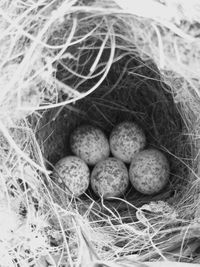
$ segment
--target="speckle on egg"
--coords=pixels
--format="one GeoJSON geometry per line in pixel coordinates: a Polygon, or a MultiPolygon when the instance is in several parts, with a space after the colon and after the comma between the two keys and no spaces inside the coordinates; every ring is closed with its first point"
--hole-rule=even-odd
{"type": "Polygon", "coordinates": [[[130,165],[129,174],[130,180],[132,184],[135,189],[144,194],[150,195],[153,194],[157,193],[161,190],[163,189],[167,182],[169,177],[169,170],[170,170],[168,161],[164,154],[161,152],[155,149],[148,149],[140,152],[135,155],[130,165]]]}
{"type": "Polygon", "coordinates": [[[54,168],[53,175],[52,175],[54,179],[63,189],[67,190],[66,192],[71,195],[72,194],[76,197],[77,197],[84,193],[88,187],[89,185],[89,180],[90,172],[88,167],[85,162],[81,159],[75,156],[68,156],[64,158],[63,158],[57,162],[54,168]]]}
{"type": "Polygon", "coordinates": [[[111,133],[109,143],[110,141],[110,148],[113,155],[115,157],[121,160],[126,163],[130,163],[134,155],[138,152],[143,149],[146,143],[146,139],[145,135],[143,131],[138,125],[133,122],[124,122],[119,124],[115,127],[111,133]]]}
{"type": "Polygon", "coordinates": [[[105,197],[103,198],[115,197],[119,196],[123,194],[127,188],[129,183],[128,171],[124,163],[116,158],[111,158],[111,157],[98,163],[94,168],[91,175],[91,186],[93,190],[97,195],[101,196],[105,197]]]}
{"type": "Polygon", "coordinates": [[[103,132],[98,128],[94,127],[90,125],[83,125],[74,130],[74,131],[71,135],[70,139],[70,143],[71,149],[74,154],[82,159],[89,165],[94,165],[98,162],[108,157],[110,152],[109,144],[108,140],[103,132]]]}

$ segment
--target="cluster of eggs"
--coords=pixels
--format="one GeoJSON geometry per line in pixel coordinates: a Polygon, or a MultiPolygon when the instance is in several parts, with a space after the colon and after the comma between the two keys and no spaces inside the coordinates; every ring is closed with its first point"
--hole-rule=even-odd
{"type": "Polygon", "coordinates": [[[158,193],[167,183],[169,176],[169,164],[163,153],[158,150],[151,148],[145,149],[146,143],[146,138],[142,129],[135,122],[122,122],[113,129],[108,140],[102,129],[88,125],[84,125],[79,127],[73,131],[70,137],[70,144],[71,150],[74,155],[63,158],[56,163],[53,173],[53,175],[57,182],[72,194],[77,197],[84,193],[90,184],[95,194],[105,198],[122,196],[125,192],[130,182],[135,189],[144,194],[151,194],[158,193]],[[89,165],[93,169],[90,173],[89,165]]]}

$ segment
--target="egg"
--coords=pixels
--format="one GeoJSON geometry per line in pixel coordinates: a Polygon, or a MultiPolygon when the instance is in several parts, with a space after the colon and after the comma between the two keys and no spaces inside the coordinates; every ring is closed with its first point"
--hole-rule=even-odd
{"type": "Polygon", "coordinates": [[[158,150],[154,149],[148,149],[140,152],[135,155],[130,165],[129,172],[130,181],[134,188],[140,192],[149,195],[157,193],[162,190],[167,183],[169,176],[170,169],[168,161],[164,154],[158,150]]]}
{"type": "Polygon", "coordinates": [[[54,180],[59,184],[61,188],[65,189],[67,194],[73,195],[73,196],[77,197],[81,195],[85,192],[89,185],[89,181],[90,173],[89,169],[86,163],[81,159],[75,156],[67,156],[58,161],[55,165],[52,176],[53,176],[54,180]]]}
{"type": "Polygon", "coordinates": [[[112,130],[109,141],[110,145],[110,149],[113,156],[121,160],[126,163],[130,163],[134,155],[145,147],[146,142],[146,138],[144,133],[143,131],[136,123],[132,122],[123,122],[119,124],[112,130]]]}
{"type": "Polygon", "coordinates": [[[111,157],[98,163],[97,164],[94,168],[91,174],[91,186],[93,190],[97,195],[101,196],[106,199],[106,198],[113,197],[117,197],[125,193],[129,183],[128,171],[124,163],[116,158],[111,157]]]}
{"type": "Polygon", "coordinates": [[[110,153],[109,143],[108,140],[102,130],[96,127],[89,125],[83,125],[74,130],[70,137],[70,143],[71,149],[74,154],[82,159],[89,165],[94,165],[98,162],[108,157],[110,153]]]}

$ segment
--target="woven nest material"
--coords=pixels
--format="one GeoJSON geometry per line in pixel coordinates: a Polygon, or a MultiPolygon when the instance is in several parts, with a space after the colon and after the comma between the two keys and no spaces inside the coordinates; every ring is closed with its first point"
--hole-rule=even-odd
{"type": "Polygon", "coordinates": [[[134,2],[135,10],[129,1],[56,1],[22,1],[15,2],[9,1],[0,3],[0,12],[3,31],[0,46],[0,86],[1,90],[0,115],[0,156],[2,180],[0,188],[0,216],[6,220],[0,220],[1,229],[0,238],[0,254],[3,266],[86,266],[107,266],[111,267],[136,266],[151,266],[151,261],[170,261],[199,263],[200,236],[199,225],[199,125],[200,87],[199,64],[198,25],[199,17],[194,4],[191,9],[195,21],[188,16],[187,9],[183,4],[180,12],[176,2],[160,1],[141,1],[149,7],[149,2],[154,8],[154,12],[146,13],[142,7],[134,2]],[[147,138],[147,146],[161,150],[170,162],[170,178],[166,187],[158,195],[146,196],[138,192],[130,186],[123,197],[104,200],[97,197],[90,188],[78,199],[71,199],[56,183],[51,176],[54,165],[61,158],[71,154],[69,142],[69,136],[76,127],[85,123],[100,127],[108,137],[115,124],[128,120],[136,122],[144,131],[147,138]]]}

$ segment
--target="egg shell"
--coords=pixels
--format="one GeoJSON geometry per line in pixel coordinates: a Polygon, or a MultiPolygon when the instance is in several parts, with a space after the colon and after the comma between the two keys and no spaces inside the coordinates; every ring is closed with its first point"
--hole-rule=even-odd
{"type": "Polygon", "coordinates": [[[71,195],[73,194],[76,198],[85,192],[89,185],[89,181],[90,173],[89,169],[85,162],[81,159],[75,156],[68,156],[64,158],[63,158],[57,162],[54,168],[53,175],[54,180],[64,189],[67,190],[66,192],[71,195]]]}
{"type": "Polygon", "coordinates": [[[146,139],[145,135],[143,131],[138,125],[133,122],[124,122],[119,124],[112,130],[109,141],[110,145],[111,152],[113,156],[121,160],[126,163],[130,163],[134,155],[144,148],[146,143],[146,139]]]}
{"type": "Polygon", "coordinates": [[[135,155],[130,165],[129,171],[129,175],[131,183],[135,189],[144,194],[145,194],[149,195],[157,193],[164,188],[164,187],[167,183],[169,176],[170,169],[168,161],[164,154],[158,150],[154,149],[148,149],[140,152],[135,155]]]}
{"type": "Polygon", "coordinates": [[[98,162],[108,157],[110,153],[110,149],[108,140],[107,138],[101,129],[94,127],[90,125],[83,125],[85,126],[81,126],[74,130],[70,137],[70,143],[71,149],[74,154],[82,159],[89,165],[94,165],[98,162]]]}
{"type": "Polygon", "coordinates": [[[124,163],[121,161],[115,158],[110,157],[98,163],[94,168],[91,174],[91,186],[93,190],[96,194],[105,198],[105,199],[111,197],[116,197],[122,195],[126,190],[128,186],[129,182],[128,171],[124,163]]]}

